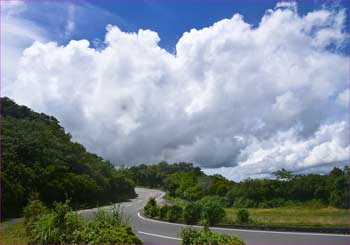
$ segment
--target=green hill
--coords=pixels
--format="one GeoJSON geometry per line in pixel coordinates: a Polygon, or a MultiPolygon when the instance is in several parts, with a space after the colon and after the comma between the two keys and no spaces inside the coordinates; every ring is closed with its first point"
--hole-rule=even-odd
{"type": "Polygon", "coordinates": [[[32,193],[39,193],[40,197],[48,206],[55,201],[71,200],[71,205],[75,208],[89,207],[124,200],[135,196],[134,185],[133,181],[121,175],[111,163],[94,154],[87,152],[81,144],[72,141],[70,134],[65,131],[56,118],[42,113],[37,113],[25,106],[20,106],[7,97],[1,99],[1,193],[1,218],[18,217],[22,215],[22,210],[32,193]]]}

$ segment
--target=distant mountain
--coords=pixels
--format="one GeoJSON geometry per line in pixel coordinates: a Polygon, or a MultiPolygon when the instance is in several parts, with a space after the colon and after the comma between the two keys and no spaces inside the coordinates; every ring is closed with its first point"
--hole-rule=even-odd
{"type": "Polygon", "coordinates": [[[71,135],[65,131],[56,118],[42,113],[37,113],[25,106],[18,105],[12,100],[6,97],[1,99],[1,198],[1,218],[21,216],[23,208],[32,194],[37,193],[46,204],[50,205],[55,201],[71,200],[71,205],[76,208],[95,206],[127,199],[135,196],[134,185],[132,180],[124,176],[109,162],[94,154],[87,152],[82,145],[71,140],[71,135]]]}

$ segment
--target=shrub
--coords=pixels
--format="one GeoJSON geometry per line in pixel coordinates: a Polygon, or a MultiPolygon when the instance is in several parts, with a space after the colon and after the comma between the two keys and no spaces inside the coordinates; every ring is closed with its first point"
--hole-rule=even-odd
{"type": "Polygon", "coordinates": [[[182,239],[182,244],[224,244],[239,245],[243,245],[246,243],[245,242],[235,236],[222,234],[220,233],[212,232],[208,229],[196,230],[190,227],[181,230],[180,234],[179,234],[182,239]]]}
{"type": "Polygon", "coordinates": [[[24,211],[24,222],[26,227],[26,231],[29,235],[30,234],[33,228],[33,224],[40,218],[40,216],[45,214],[48,213],[48,210],[46,206],[38,199],[38,195],[32,195],[27,205],[25,206],[24,211]]]}
{"type": "Polygon", "coordinates": [[[144,210],[145,214],[151,217],[157,217],[159,214],[159,210],[156,203],[155,199],[152,197],[151,197],[148,202],[144,208],[144,210]]]}
{"type": "Polygon", "coordinates": [[[168,205],[163,205],[165,206],[161,206],[159,209],[159,215],[160,219],[167,219],[168,207],[168,205]]]}
{"type": "Polygon", "coordinates": [[[250,215],[248,210],[242,208],[237,211],[236,219],[236,223],[241,224],[246,224],[250,222],[250,215]]]}
{"type": "Polygon", "coordinates": [[[172,222],[174,222],[179,220],[182,214],[182,208],[180,206],[176,205],[173,205],[168,207],[167,219],[172,222]]]}
{"type": "Polygon", "coordinates": [[[38,219],[33,222],[32,228],[30,234],[29,233],[31,243],[38,243],[42,244],[55,243],[71,243],[73,239],[73,235],[74,231],[82,228],[83,224],[83,220],[81,216],[74,212],[72,210],[67,201],[64,203],[55,203],[54,208],[47,213],[40,215],[38,219]]]}
{"type": "Polygon", "coordinates": [[[120,225],[116,226],[109,224],[104,224],[96,222],[92,222],[80,230],[76,230],[74,234],[75,236],[73,243],[80,244],[142,244],[142,242],[132,231],[131,227],[124,225],[120,225]]]}
{"type": "Polygon", "coordinates": [[[194,224],[198,222],[200,218],[201,213],[201,209],[200,205],[194,202],[189,202],[191,203],[186,204],[183,211],[183,217],[186,224],[194,224]]]}
{"type": "Polygon", "coordinates": [[[212,201],[206,202],[202,205],[201,218],[209,223],[209,225],[214,225],[222,221],[225,216],[225,211],[223,207],[220,203],[221,202],[212,201]]]}
{"type": "Polygon", "coordinates": [[[95,215],[95,221],[97,222],[109,224],[114,225],[128,224],[128,217],[124,215],[123,211],[122,210],[119,205],[117,206],[112,206],[114,207],[110,210],[98,209],[95,215]]]}
{"type": "Polygon", "coordinates": [[[142,244],[142,242],[133,232],[131,228],[125,224],[126,219],[122,211],[119,206],[113,208],[111,212],[104,210],[99,210],[97,211],[95,220],[91,221],[80,229],[76,229],[73,234],[74,235],[72,241],[73,243],[84,244],[107,244],[105,243],[114,244],[142,244]]]}
{"type": "Polygon", "coordinates": [[[71,209],[67,202],[65,203],[55,203],[54,208],[47,213],[40,215],[33,225],[33,229],[30,238],[30,243],[45,244],[142,244],[142,241],[135,235],[130,227],[126,225],[126,219],[119,207],[114,207],[111,212],[104,210],[98,210],[95,219],[91,221],[86,221],[79,215],[71,209]]]}

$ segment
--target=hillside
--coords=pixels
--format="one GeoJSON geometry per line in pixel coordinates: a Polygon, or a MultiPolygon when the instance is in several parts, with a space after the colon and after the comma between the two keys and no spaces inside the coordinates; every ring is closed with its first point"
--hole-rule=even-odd
{"type": "Polygon", "coordinates": [[[18,105],[7,97],[1,99],[1,168],[1,191],[1,218],[19,217],[30,196],[34,193],[38,193],[41,198],[48,206],[57,201],[71,200],[71,205],[75,208],[89,207],[127,199],[135,196],[134,185],[133,181],[117,172],[111,163],[92,153],[87,152],[85,148],[80,144],[72,141],[70,134],[65,131],[56,118],[42,113],[37,113],[25,106],[18,105]]]}

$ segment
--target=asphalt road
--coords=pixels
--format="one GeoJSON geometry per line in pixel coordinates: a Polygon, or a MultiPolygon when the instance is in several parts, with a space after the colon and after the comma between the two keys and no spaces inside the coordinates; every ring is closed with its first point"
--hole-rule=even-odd
{"type": "MultiPolygon", "coordinates": [[[[150,196],[157,198],[161,198],[164,193],[158,190],[140,188],[136,188],[136,190],[138,197],[128,202],[121,203],[121,207],[129,218],[129,222],[138,236],[143,240],[144,244],[181,244],[181,239],[176,234],[186,225],[176,224],[148,219],[142,216],[139,212],[146,204],[150,196]]],[[[242,239],[248,244],[350,244],[350,235],[328,234],[293,232],[263,231],[217,228],[216,228],[211,228],[213,231],[236,235],[242,239]]],[[[89,215],[94,209],[80,211],[81,214],[89,215]]],[[[111,208],[111,206],[107,206],[106,209],[111,208]]]]}

